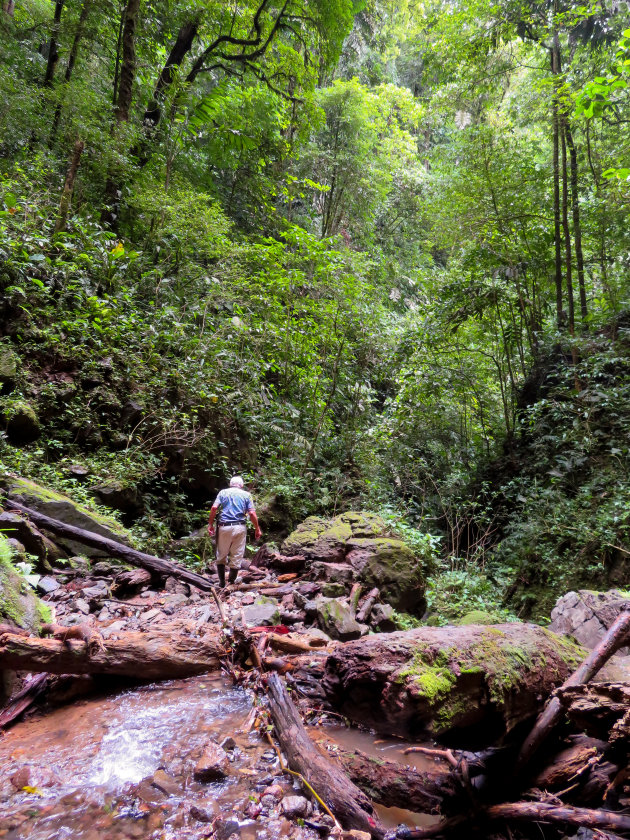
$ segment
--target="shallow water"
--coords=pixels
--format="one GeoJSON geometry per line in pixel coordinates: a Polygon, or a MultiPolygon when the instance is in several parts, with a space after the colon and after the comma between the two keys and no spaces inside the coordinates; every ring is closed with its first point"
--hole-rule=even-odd
{"type": "Polygon", "coordinates": [[[235,802],[246,800],[253,781],[264,776],[269,766],[255,767],[266,747],[256,734],[240,732],[251,711],[251,695],[226,683],[206,676],[126,691],[103,698],[80,701],[17,725],[0,740],[0,836],[9,839],[54,840],[71,837],[77,840],[95,840],[102,838],[202,837],[210,828],[189,815],[191,804],[202,810],[207,817],[231,813],[235,802]],[[219,741],[229,734],[238,742],[229,778],[222,782],[202,784],[193,779],[193,767],[204,746],[214,735],[219,741]]]}

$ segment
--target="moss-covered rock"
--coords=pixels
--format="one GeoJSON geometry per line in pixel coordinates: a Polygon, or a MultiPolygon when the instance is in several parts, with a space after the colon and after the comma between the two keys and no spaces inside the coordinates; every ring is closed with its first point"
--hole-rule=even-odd
{"type": "Polygon", "coordinates": [[[491,625],[500,623],[502,622],[490,613],[482,610],[472,610],[460,618],[455,623],[458,625],[463,626],[476,624],[479,625],[491,625]]]}
{"type": "Polygon", "coordinates": [[[551,692],[568,677],[587,654],[584,649],[536,625],[514,623],[484,627],[479,625],[420,628],[408,631],[374,635],[337,647],[327,661],[325,687],[329,700],[346,715],[385,732],[416,736],[426,734],[443,736],[466,729],[471,742],[490,743],[522,721],[535,715],[551,692]]]}
{"type": "Polygon", "coordinates": [[[378,587],[382,598],[398,610],[418,614],[424,611],[425,570],[422,562],[404,541],[388,534],[386,524],[382,518],[375,514],[367,512],[347,512],[331,519],[311,516],[297,527],[282,544],[282,554],[289,556],[301,555],[309,559],[313,577],[320,577],[324,566],[331,569],[339,569],[341,563],[346,574],[336,576],[335,580],[346,582],[349,588],[355,580],[362,582],[366,588],[378,587]]]}
{"type": "Polygon", "coordinates": [[[353,611],[347,603],[331,598],[324,598],[317,599],[317,617],[320,628],[332,638],[343,640],[359,639],[362,633],[361,627],[355,619],[353,611]]]}
{"type": "Polygon", "coordinates": [[[5,383],[9,383],[13,381],[17,375],[19,358],[10,348],[5,345],[0,345],[0,382],[5,383]]]}
{"type": "Polygon", "coordinates": [[[9,623],[21,628],[37,632],[42,622],[42,618],[48,620],[50,615],[49,611],[39,599],[23,577],[13,565],[11,550],[7,540],[4,536],[0,535],[0,622],[9,623]]]}
{"type": "MultiPolygon", "coordinates": [[[[3,476],[0,480],[0,484],[9,497],[37,511],[70,525],[88,530],[119,542],[130,544],[130,533],[114,519],[92,511],[62,494],[26,478],[14,476],[3,476]]],[[[101,550],[84,545],[68,538],[57,537],[56,541],[71,555],[85,555],[89,557],[101,557],[106,556],[101,550]]]]}
{"type": "Polygon", "coordinates": [[[31,404],[24,400],[12,400],[5,405],[3,412],[6,428],[8,438],[11,443],[19,445],[33,442],[39,438],[41,434],[41,428],[39,419],[35,410],[31,404]]]}

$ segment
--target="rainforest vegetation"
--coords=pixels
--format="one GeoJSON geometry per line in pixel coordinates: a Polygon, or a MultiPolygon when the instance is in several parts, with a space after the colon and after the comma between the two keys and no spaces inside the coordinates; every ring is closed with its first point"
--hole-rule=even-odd
{"type": "Polygon", "coordinates": [[[571,585],[626,587],[630,529],[630,224],[630,10],[619,0],[580,4],[569,0],[190,0],[5,0],[0,15],[0,408],[2,469],[39,480],[89,505],[112,506],[139,539],[159,552],[203,524],[215,492],[232,472],[243,472],[258,501],[265,535],[285,534],[306,516],[362,509],[382,513],[434,562],[428,604],[443,621],[475,607],[506,617],[541,617],[571,585]]]}

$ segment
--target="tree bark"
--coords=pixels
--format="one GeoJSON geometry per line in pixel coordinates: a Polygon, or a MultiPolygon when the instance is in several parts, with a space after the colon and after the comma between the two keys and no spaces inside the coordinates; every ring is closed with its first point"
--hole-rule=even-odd
{"type": "MultiPolygon", "coordinates": [[[[566,288],[568,308],[568,325],[571,336],[575,335],[575,308],[572,273],[572,254],[571,235],[568,217],[569,190],[568,185],[567,154],[565,132],[565,116],[563,112],[560,123],[561,137],[562,183],[562,226],[565,250],[565,262],[566,288]]],[[[575,364],[575,349],[571,348],[575,364]]]]}
{"type": "Polygon", "coordinates": [[[17,670],[36,671],[60,674],[111,674],[141,679],[161,680],[186,677],[218,669],[226,652],[219,640],[221,631],[215,630],[201,637],[177,636],[166,634],[132,632],[120,633],[117,640],[105,640],[99,645],[91,645],[85,641],[29,637],[13,634],[0,635],[0,660],[3,668],[17,670]]]}
{"type": "MultiPolygon", "coordinates": [[[[64,84],[67,85],[71,79],[78,52],[79,46],[83,35],[83,31],[86,20],[90,10],[92,0],[84,0],[81,10],[69,56],[64,75],[64,84]]],[[[62,105],[60,100],[57,106],[54,117],[48,146],[53,147],[61,117],[62,105]]]]}
{"type": "Polygon", "coordinates": [[[136,550],[128,546],[86,530],[72,526],[33,510],[12,500],[7,500],[7,505],[23,513],[27,514],[32,521],[53,532],[63,536],[69,537],[85,545],[101,548],[106,551],[112,556],[119,557],[132,565],[141,567],[163,576],[172,576],[187,583],[191,584],[204,591],[213,592],[214,588],[206,578],[168,561],[136,550]]]}
{"type": "Polygon", "coordinates": [[[59,207],[58,215],[53,233],[53,237],[65,230],[74,188],[77,173],[84,147],[84,142],[81,140],[76,140],[62,195],[59,207]]]}
{"type": "Polygon", "coordinates": [[[440,766],[436,763],[436,772],[421,771],[398,762],[372,757],[359,750],[344,750],[339,748],[335,742],[316,731],[312,737],[315,741],[330,751],[331,758],[340,762],[349,778],[374,801],[380,804],[408,809],[425,813],[440,813],[443,800],[453,798],[461,791],[449,765],[440,766]]]}
{"type": "Polygon", "coordinates": [[[328,806],[343,827],[368,832],[372,838],[383,840],[385,831],[370,802],[363,792],[352,783],[341,769],[330,761],[311,741],[303,725],[300,717],[279,676],[274,673],[268,676],[268,693],[276,737],[286,755],[290,768],[301,774],[328,806]]]}
{"type": "Polygon", "coordinates": [[[551,51],[551,63],[554,80],[552,107],[553,137],[553,204],[554,226],[554,273],[556,296],[556,316],[558,330],[562,329],[563,323],[563,292],[562,271],[560,191],[559,142],[559,133],[558,80],[559,73],[560,55],[557,31],[554,35],[551,51]]]}
{"type": "Polygon", "coordinates": [[[115,116],[117,123],[128,122],[133,93],[133,83],[135,78],[136,64],[135,41],[135,33],[139,8],[141,0],[128,0],[125,12],[125,20],[122,35],[122,58],[118,91],[118,96],[115,111],[115,116]]]}
{"type": "Polygon", "coordinates": [[[58,49],[58,41],[61,21],[61,17],[64,4],[64,0],[56,0],[51,36],[49,44],[49,50],[44,82],[45,86],[49,87],[52,86],[56,66],[59,58],[58,49]]]}
{"type": "MultiPolygon", "coordinates": [[[[627,644],[630,631],[630,611],[626,611],[620,614],[598,645],[571,676],[564,683],[559,690],[589,682],[598,672],[616,651],[627,644]]],[[[529,763],[539,748],[561,718],[563,711],[561,701],[556,697],[552,697],[547,706],[537,720],[535,725],[523,744],[516,763],[516,774],[521,773],[529,763]]]]}
{"type": "Polygon", "coordinates": [[[585,284],[584,264],[579,200],[578,168],[576,147],[568,119],[565,115],[565,132],[566,140],[569,150],[571,189],[571,199],[573,226],[579,293],[581,319],[585,326],[588,313],[585,284]]]}
{"type": "Polygon", "coordinates": [[[160,101],[175,77],[175,68],[179,67],[186,56],[190,51],[198,32],[199,20],[195,19],[186,22],[181,26],[176,40],[158,79],[153,95],[154,101],[149,104],[144,114],[144,121],[145,127],[152,128],[159,122],[161,115],[161,108],[160,101]]]}

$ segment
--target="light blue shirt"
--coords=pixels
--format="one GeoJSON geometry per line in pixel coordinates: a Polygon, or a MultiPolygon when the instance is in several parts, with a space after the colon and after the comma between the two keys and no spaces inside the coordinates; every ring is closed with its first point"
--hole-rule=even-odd
{"type": "Polygon", "coordinates": [[[219,508],[219,513],[218,518],[219,524],[227,525],[232,524],[246,524],[246,517],[248,512],[256,512],[251,494],[242,488],[235,487],[231,487],[220,491],[212,507],[219,508]]]}

